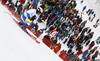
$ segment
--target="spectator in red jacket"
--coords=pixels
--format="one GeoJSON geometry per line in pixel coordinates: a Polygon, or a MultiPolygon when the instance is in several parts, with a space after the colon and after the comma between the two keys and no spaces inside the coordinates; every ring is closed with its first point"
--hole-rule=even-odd
{"type": "Polygon", "coordinates": [[[25,2],[25,0],[19,0],[19,3],[20,1],[23,5],[25,2]]]}
{"type": "Polygon", "coordinates": [[[5,5],[7,1],[8,0],[2,0],[2,4],[5,5]]]}
{"type": "Polygon", "coordinates": [[[79,50],[76,54],[77,58],[81,53],[82,55],[82,50],[79,50]]]}
{"type": "Polygon", "coordinates": [[[94,43],[96,42],[92,41],[89,46],[89,50],[90,49],[96,44],[94,43]]]}
{"type": "Polygon", "coordinates": [[[99,52],[97,51],[99,50],[97,50],[92,57],[92,58],[94,61],[97,56],[99,52]]]}

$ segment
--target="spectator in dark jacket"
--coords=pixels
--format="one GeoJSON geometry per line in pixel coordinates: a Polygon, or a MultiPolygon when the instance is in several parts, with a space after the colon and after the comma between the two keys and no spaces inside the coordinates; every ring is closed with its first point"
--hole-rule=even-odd
{"type": "Polygon", "coordinates": [[[92,57],[93,60],[95,60],[95,59],[98,55],[99,52],[97,50],[92,57]]]}
{"type": "Polygon", "coordinates": [[[49,40],[50,40],[50,38],[49,34],[48,34],[43,37],[49,40]]]}
{"type": "Polygon", "coordinates": [[[21,4],[17,7],[17,11],[18,15],[20,15],[23,8],[22,4],[21,4]]]}
{"type": "Polygon", "coordinates": [[[56,38],[53,42],[55,45],[57,42],[56,38]]]}
{"type": "Polygon", "coordinates": [[[82,32],[83,34],[90,28],[88,27],[87,27],[83,29],[82,32]]]}
{"type": "Polygon", "coordinates": [[[94,43],[96,42],[92,41],[89,46],[89,50],[90,49],[96,44],[94,43]]]}
{"type": "Polygon", "coordinates": [[[71,36],[67,44],[67,46],[71,45],[69,44],[73,42],[73,37],[75,36],[71,36]]]}

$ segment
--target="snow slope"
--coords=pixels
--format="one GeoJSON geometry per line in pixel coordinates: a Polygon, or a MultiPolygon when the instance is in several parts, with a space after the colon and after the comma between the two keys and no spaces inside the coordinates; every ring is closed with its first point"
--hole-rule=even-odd
{"type": "Polygon", "coordinates": [[[84,0],[91,9],[93,9],[97,16],[97,18],[99,18],[100,20],[100,11],[99,13],[100,9],[100,0],[84,0]]]}
{"type": "Polygon", "coordinates": [[[23,31],[12,19],[10,15],[6,13],[3,12],[6,12],[4,11],[9,12],[5,7],[0,4],[0,22],[1,20],[0,24],[0,28],[1,26],[0,31],[0,61],[62,61],[62,59],[58,56],[51,50],[45,45],[41,42],[42,43],[38,44],[23,31]]]}
{"type": "MultiPolygon", "coordinates": [[[[97,15],[94,19],[93,22],[91,22],[87,19],[90,17],[86,14],[86,11],[91,7],[85,2],[84,1],[82,5],[80,2],[81,1],[77,1],[78,4],[77,5],[76,9],[80,11],[78,12],[81,13],[84,6],[87,5],[87,7],[85,11],[83,13],[85,14],[83,15],[82,16],[83,21],[88,20],[87,25],[86,23],[86,27],[89,27],[93,29],[91,30],[95,33],[93,38],[91,39],[94,40],[99,36],[100,36],[100,31],[99,33],[100,27],[99,25],[97,28],[94,28],[93,26],[96,22],[97,18],[98,20],[97,15]]],[[[95,12],[94,11],[94,13],[95,13],[95,12]]],[[[81,14],[80,13],[80,15],[81,15],[81,14]]]]}
{"type": "MultiPolygon", "coordinates": [[[[97,20],[100,14],[99,13],[100,13],[100,12],[98,12],[99,11],[99,8],[96,8],[100,6],[96,6],[96,5],[94,5],[94,4],[96,0],[91,0],[91,3],[90,0],[87,1],[87,0],[84,0],[84,2],[81,4],[79,0],[76,0],[77,1],[77,7],[76,8],[77,10],[79,10],[79,13],[81,13],[83,8],[86,5],[87,7],[86,10],[83,13],[85,14],[82,14],[82,18],[84,22],[85,20],[87,20],[87,23],[85,27],[90,27],[92,30],[91,31],[94,32],[93,38],[91,39],[91,41],[95,41],[97,39],[97,37],[99,37],[100,36],[100,25],[99,24],[97,28],[95,28],[93,26],[96,23],[96,21],[97,20]],[[88,9],[92,8],[97,11],[94,11],[94,13],[96,13],[96,16],[93,21],[91,22],[88,20],[89,16],[86,14],[86,12],[88,9]],[[91,7],[89,4],[93,4],[91,7]],[[89,3],[86,3],[89,2],[89,3]],[[94,6],[93,6],[94,5],[94,6]],[[96,6],[96,7],[95,6],[96,6]],[[94,8],[93,7],[94,7],[94,8]],[[98,10],[97,9],[98,9],[98,10]],[[97,14],[98,13],[98,14],[97,14]],[[99,14],[99,15],[98,15],[99,14]]],[[[97,50],[99,50],[99,53],[100,53],[100,45],[98,45],[95,43],[95,46],[98,46],[98,49],[97,50]]],[[[86,47],[83,48],[84,51],[89,48],[86,47]]],[[[100,59],[100,55],[98,55],[98,57],[96,59],[100,59]]],[[[100,23],[100,20],[99,23],[100,23]]],[[[99,0],[98,1],[99,1],[99,0]]],[[[81,15],[81,14],[80,14],[81,15]]]]}

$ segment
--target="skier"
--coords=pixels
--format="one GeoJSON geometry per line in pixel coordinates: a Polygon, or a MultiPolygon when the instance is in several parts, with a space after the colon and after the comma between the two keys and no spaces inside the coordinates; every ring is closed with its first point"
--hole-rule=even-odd
{"type": "Polygon", "coordinates": [[[97,24],[93,25],[94,28],[98,28],[97,27],[100,23],[95,23],[97,24]]]}
{"type": "Polygon", "coordinates": [[[21,15],[22,21],[18,23],[21,25],[23,25],[23,27],[24,29],[31,25],[31,24],[34,20],[35,19],[39,17],[39,16],[42,12],[43,11],[41,7],[37,8],[39,9],[31,9],[25,12],[21,15]]]}
{"type": "Polygon", "coordinates": [[[92,20],[91,18],[91,22],[92,22],[96,15],[97,14],[94,14],[92,20]]]}
{"type": "MultiPolygon", "coordinates": [[[[91,19],[91,15],[89,18],[89,22],[91,19]]],[[[91,22],[92,22],[92,21],[91,20],[91,22]]]]}
{"type": "Polygon", "coordinates": [[[95,24],[95,25],[92,26],[95,28],[100,24],[99,22],[98,24],[99,20],[98,18],[95,24]]]}
{"type": "Polygon", "coordinates": [[[91,9],[88,9],[89,10],[85,12],[88,14],[91,9]]]}
{"type": "Polygon", "coordinates": [[[99,21],[99,19],[97,19],[96,23],[100,22],[99,21]]]}
{"type": "Polygon", "coordinates": [[[81,0],[80,3],[82,4],[84,1],[85,0],[81,0]]]}
{"type": "Polygon", "coordinates": [[[93,9],[90,9],[89,14],[88,12],[88,16],[93,13],[93,9]]]}
{"type": "Polygon", "coordinates": [[[84,6],[82,11],[84,11],[86,8],[86,6],[84,6]]]}

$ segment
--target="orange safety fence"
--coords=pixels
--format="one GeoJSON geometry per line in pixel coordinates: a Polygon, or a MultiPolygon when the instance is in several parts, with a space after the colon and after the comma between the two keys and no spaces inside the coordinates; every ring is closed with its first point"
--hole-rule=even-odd
{"type": "Polygon", "coordinates": [[[29,29],[35,36],[39,36],[37,35],[41,34],[34,29],[30,27],[32,26],[30,26],[26,29],[29,29]]]}
{"type": "Polygon", "coordinates": [[[45,38],[42,39],[44,44],[48,46],[51,50],[53,49],[56,54],[61,48],[61,47],[60,43],[58,43],[54,44],[53,41],[49,40],[45,38]]]}
{"type": "Polygon", "coordinates": [[[66,51],[61,51],[59,57],[63,59],[65,61],[71,61],[70,58],[66,55],[66,51]]]}
{"type": "Polygon", "coordinates": [[[61,44],[60,43],[56,43],[54,46],[54,52],[57,53],[61,48],[61,44]]]}
{"type": "MultiPolygon", "coordinates": [[[[54,43],[51,41],[45,38],[42,39],[44,44],[46,44],[49,48],[52,46],[54,46],[54,43]]],[[[51,49],[52,49],[53,48],[51,48],[51,49]]]]}

